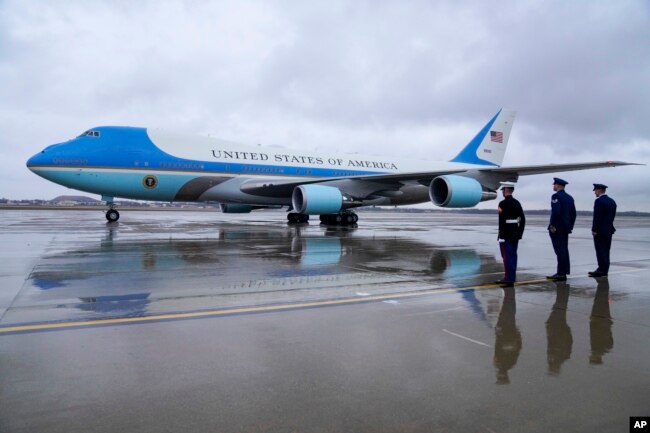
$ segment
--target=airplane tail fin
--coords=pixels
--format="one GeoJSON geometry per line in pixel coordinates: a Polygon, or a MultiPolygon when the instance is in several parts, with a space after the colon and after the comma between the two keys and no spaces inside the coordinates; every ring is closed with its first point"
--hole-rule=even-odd
{"type": "Polygon", "coordinates": [[[503,161],[509,137],[514,120],[516,112],[512,110],[507,110],[501,109],[480,131],[451,162],[483,165],[490,166],[500,166],[503,161]]]}

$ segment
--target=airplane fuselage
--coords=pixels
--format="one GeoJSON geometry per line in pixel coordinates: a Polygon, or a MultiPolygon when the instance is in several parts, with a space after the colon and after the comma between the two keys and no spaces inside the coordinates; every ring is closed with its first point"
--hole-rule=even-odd
{"type": "MultiPolygon", "coordinates": [[[[53,182],[75,189],[110,197],[160,201],[213,201],[223,203],[244,203],[254,205],[291,205],[291,195],[269,196],[247,193],[246,186],[252,182],[302,181],[307,182],[319,180],[319,184],[337,186],[347,183],[346,177],[411,172],[424,172],[431,169],[433,163],[421,161],[357,155],[321,154],[304,151],[298,152],[281,148],[244,145],[208,137],[187,136],[142,128],[124,127],[97,127],[70,141],[50,146],[32,157],[27,164],[33,172],[53,182]]],[[[376,204],[411,204],[429,201],[428,186],[411,183],[397,190],[388,187],[385,194],[375,199],[376,204]]],[[[466,170],[473,165],[438,161],[435,168],[445,170],[466,170]]]]}

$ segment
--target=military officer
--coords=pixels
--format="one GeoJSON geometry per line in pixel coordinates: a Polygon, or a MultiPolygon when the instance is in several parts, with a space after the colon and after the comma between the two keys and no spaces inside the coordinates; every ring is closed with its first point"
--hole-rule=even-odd
{"type": "Polygon", "coordinates": [[[597,198],[594,203],[592,230],[598,265],[596,270],[587,274],[592,277],[600,277],[607,276],[610,264],[610,250],[613,233],[616,231],[613,224],[616,213],[617,206],[615,201],[606,194],[607,185],[601,184],[594,184],[594,192],[597,198]]]}
{"type": "Polygon", "coordinates": [[[574,227],[576,216],[576,210],[574,200],[569,194],[565,192],[565,187],[569,182],[559,178],[554,178],[553,189],[556,193],[552,195],[551,202],[551,215],[548,230],[557,259],[557,272],[553,275],[546,278],[555,281],[566,281],[568,273],[570,275],[570,262],[568,246],[568,238],[574,227]]]}
{"type": "Polygon", "coordinates": [[[515,185],[513,182],[501,182],[501,188],[504,199],[498,204],[499,226],[498,239],[502,258],[504,263],[505,277],[502,279],[495,282],[507,287],[512,287],[516,279],[517,257],[518,242],[522,238],[525,227],[525,216],[520,202],[513,197],[513,193],[515,185]]]}

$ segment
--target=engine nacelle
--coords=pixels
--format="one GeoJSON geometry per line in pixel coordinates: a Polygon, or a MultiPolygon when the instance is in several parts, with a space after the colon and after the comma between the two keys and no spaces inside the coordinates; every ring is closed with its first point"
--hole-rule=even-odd
{"type": "Polygon", "coordinates": [[[313,215],[334,214],[341,210],[343,203],[343,196],[339,189],[334,187],[319,185],[302,185],[295,188],[292,195],[292,202],[294,211],[302,214],[313,215]]]}
{"type": "Polygon", "coordinates": [[[442,207],[461,208],[468,207],[472,207],[482,201],[491,200],[497,198],[497,193],[493,191],[485,190],[477,180],[468,177],[453,175],[435,177],[429,186],[429,195],[432,202],[436,205],[442,207]]]}
{"type": "Polygon", "coordinates": [[[220,203],[219,206],[222,213],[249,213],[253,210],[253,206],[244,204],[230,204],[220,203]]]}

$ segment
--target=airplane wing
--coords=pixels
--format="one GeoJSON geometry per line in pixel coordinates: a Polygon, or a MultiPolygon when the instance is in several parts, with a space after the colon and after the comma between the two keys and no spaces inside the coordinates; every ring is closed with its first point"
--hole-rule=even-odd
{"type": "Polygon", "coordinates": [[[240,190],[245,193],[268,197],[290,197],[293,191],[297,186],[311,184],[327,184],[338,187],[343,191],[356,196],[363,197],[377,192],[395,190],[407,184],[419,184],[428,186],[435,177],[446,175],[465,173],[476,170],[483,173],[500,175],[508,177],[581,170],[629,165],[644,165],[619,161],[602,161],[597,162],[558,164],[464,169],[437,171],[364,175],[329,178],[320,178],[307,180],[270,178],[266,179],[253,179],[241,185],[240,190]]]}
{"type": "Polygon", "coordinates": [[[461,169],[430,172],[417,172],[389,174],[365,175],[300,180],[295,178],[287,179],[270,178],[264,179],[256,179],[245,182],[241,185],[240,190],[245,193],[268,197],[290,197],[293,191],[297,186],[311,184],[330,184],[334,186],[344,186],[344,190],[356,196],[364,196],[378,191],[396,189],[409,183],[427,185],[437,176],[462,173],[468,171],[461,169]]]}
{"type": "Polygon", "coordinates": [[[621,161],[606,161],[602,162],[573,163],[563,164],[536,165],[526,166],[498,167],[493,168],[481,169],[479,171],[488,173],[503,174],[513,174],[519,176],[572,171],[620,166],[631,165],[643,165],[643,164],[623,162],[621,161]]]}

